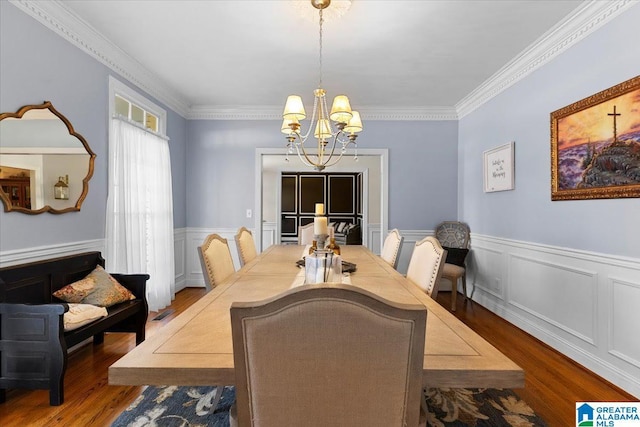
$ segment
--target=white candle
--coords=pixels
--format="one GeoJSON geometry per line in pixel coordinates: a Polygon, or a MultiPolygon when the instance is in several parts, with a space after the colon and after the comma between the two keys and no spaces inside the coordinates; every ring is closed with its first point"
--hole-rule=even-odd
{"type": "Polygon", "coordinates": [[[322,203],[316,203],[315,206],[315,216],[324,215],[324,204],[322,203]]]}
{"type": "Polygon", "coordinates": [[[314,234],[317,235],[326,235],[327,233],[327,218],[325,217],[315,217],[314,220],[314,234]]]}

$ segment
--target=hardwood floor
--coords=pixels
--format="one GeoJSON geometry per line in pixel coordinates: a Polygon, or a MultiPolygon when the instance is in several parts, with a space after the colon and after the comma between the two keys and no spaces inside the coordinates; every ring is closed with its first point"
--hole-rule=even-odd
{"type": "MultiPolygon", "coordinates": [[[[579,401],[637,401],[638,399],[605,380],[523,331],[476,303],[464,302],[462,295],[458,294],[455,316],[484,338],[525,370],[525,388],[513,390],[530,405],[535,412],[543,418],[550,427],[563,427],[575,425],[575,403],[579,401]]],[[[440,292],[436,301],[446,307],[451,308],[451,292],[440,292]]]]}
{"type": "MultiPolygon", "coordinates": [[[[620,401],[637,399],[607,382],[475,303],[464,303],[459,295],[456,316],[467,324],[524,369],[526,374],[526,388],[514,390],[552,427],[565,427],[574,424],[575,401],[620,401]]],[[[45,426],[109,426],[122,411],[140,394],[142,387],[108,386],[107,368],[136,345],[134,334],[106,334],[104,344],[95,346],[90,343],[79,348],[70,355],[65,380],[65,403],[57,407],[49,406],[48,392],[44,390],[8,390],[6,403],[0,404],[0,427],[45,426]]],[[[170,309],[174,311],[159,321],[151,320],[159,313],[150,313],[147,329],[147,336],[151,336],[157,329],[177,316],[205,293],[204,288],[188,288],[178,293],[170,309]]],[[[450,307],[450,293],[441,292],[437,301],[446,307],[450,307]]]]}

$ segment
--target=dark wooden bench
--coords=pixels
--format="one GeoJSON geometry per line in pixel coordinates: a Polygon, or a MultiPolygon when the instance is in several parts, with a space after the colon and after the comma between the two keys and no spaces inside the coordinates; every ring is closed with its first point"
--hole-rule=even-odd
{"type": "Polygon", "coordinates": [[[80,254],[8,267],[0,268],[0,402],[6,401],[6,388],[49,389],[51,405],[61,405],[64,400],[63,382],[67,363],[67,349],[93,336],[93,345],[103,343],[105,332],[128,332],[136,334],[136,345],[145,340],[145,328],[148,312],[146,297],[146,283],[149,278],[148,274],[135,274],[131,275],[111,274],[115,279],[134,294],[137,298],[107,308],[108,316],[97,320],[72,331],[64,332],[63,315],[69,309],[68,305],[52,296],[53,292],[88,275],[98,265],[104,266],[104,260],[99,251],[80,254]]]}

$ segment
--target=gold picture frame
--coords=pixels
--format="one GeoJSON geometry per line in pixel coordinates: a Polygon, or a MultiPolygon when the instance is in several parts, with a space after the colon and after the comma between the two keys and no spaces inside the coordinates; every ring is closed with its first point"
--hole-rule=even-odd
{"type": "Polygon", "coordinates": [[[569,200],[640,197],[640,75],[560,109],[551,113],[551,200],[569,200]]]}

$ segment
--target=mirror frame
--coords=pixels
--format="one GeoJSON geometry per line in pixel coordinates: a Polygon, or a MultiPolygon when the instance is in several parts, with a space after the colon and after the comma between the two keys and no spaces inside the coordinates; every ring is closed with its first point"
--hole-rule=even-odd
{"type": "Polygon", "coordinates": [[[49,212],[53,214],[60,214],[70,212],[79,211],[82,204],[88,193],[88,183],[92,176],[94,171],[94,162],[96,155],[91,149],[83,136],[76,132],[68,119],[53,107],[51,101],[45,101],[41,104],[33,105],[26,105],[22,107],[15,113],[0,113],[0,121],[9,118],[14,118],[21,119],[25,113],[31,110],[43,109],[47,109],[61,120],[66,126],[70,135],[76,137],[82,144],[89,155],[89,167],[87,175],[83,180],[83,189],[75,205],[64,209],[56,209],[48,205],[36,210],[29,209],[12,205],[10,197],[0,187],[0,198],[4,205],[4,211],[9,212],[14,211],[34,215],[45,212],[49,212]]]}

